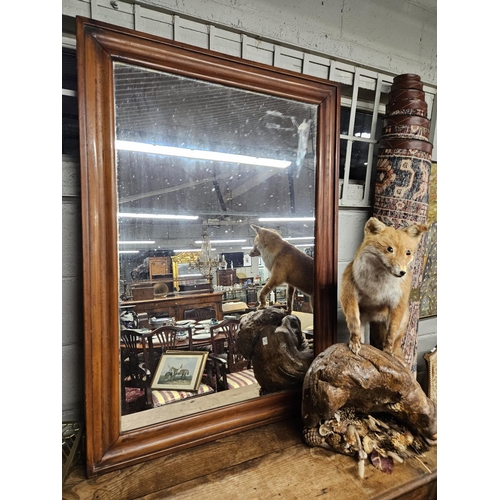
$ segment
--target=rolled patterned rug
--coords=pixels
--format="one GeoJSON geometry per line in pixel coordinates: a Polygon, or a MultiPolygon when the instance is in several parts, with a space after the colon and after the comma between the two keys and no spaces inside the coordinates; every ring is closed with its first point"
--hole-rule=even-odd
{"type": "MultiPolygon", "coordinates": [[[[387,109],[388,113],[384,119],[384,134],[379,142],[373,215],[386,224],[398,228],[414,224],[427,224],[429,197],[429,187],[432,153],[432,145],[427,138],[429,127],[427,117],[427,104],[421,105],[421,99],[391,99],[387,109]],[[401,110],[395,107],[398,100],[401,104],[401,110]]],[[[405,359],[412,372],[416,375],[417,365],[418,329],[420,298],[420,289],[423,277],[423,262],[426,240],[424,233],[413,261],[412,292],[410,298],[410,318],[407,329],[403,337],[402,344],[405,359]]],[[[419,75],[401,75],[395,78],[391,93],[400,95],[405,88],[423,90],[419,75]]]]}
{"type": "Polygon", "coordinates": [[[404,74],[395,77],[389,96],[389,101],[386,107],[386,112],[387,116],[397,116],[401,115],[408,116],[414,116],[427,117],[428,106],[425,100],[425,94],[422,83],[419,76],[414,74],[404,74]]]}
{"type": "Polygon", "coordinates": [[[397,138],[414,139],[428,141],[430,132],[430,121],[428,118],[414,115],[395,115],[391,116],[388,116],[383,119],[383,128],[382,132],[385,140],[388,139],[397,138]]]}

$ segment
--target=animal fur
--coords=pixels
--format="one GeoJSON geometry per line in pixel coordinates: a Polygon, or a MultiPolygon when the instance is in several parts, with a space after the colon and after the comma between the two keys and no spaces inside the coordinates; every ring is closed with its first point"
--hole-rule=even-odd
{"type": "Polygon", "coordinates": [[[423,233],[428,230],[427,225],[412,225],[406,228],[397,230],[372,217],[366,222],[364,230],[364,239],[357,251],[353,260],[343,272],[340,294],[340,300],[350,334],[349,348],[356,354],[360,351],[366,323],[370,323],[370,343],[381,350],[404,359],[401,342],[409,320],[409,299],[411,290],[412,276],[410,265],[423,233]]]}
{"type": "Polygon", "coordinates": [[[296,288],[311,297],[311,303],[313,302],[314,282],[314,260],[291,244],[282,239],[281,235],[274,229],[264,228],[254,225],[250,225],[256,233],[253,247],[249,254],[251,256],[261,256],[265,266],[271,273],[270,278],[259,294],[259,309],[265,308],[268,294],[275,288],[285,283],[287,284],[287,312],[292,313],[293,298],[296,288]]]}

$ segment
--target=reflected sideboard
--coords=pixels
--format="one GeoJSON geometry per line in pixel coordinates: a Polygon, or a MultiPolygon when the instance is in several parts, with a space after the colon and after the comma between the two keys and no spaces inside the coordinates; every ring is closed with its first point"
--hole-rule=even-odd
{"type": "Polygon", "coordinates": [[[149,313],[161,314],[168,313],[168,317],[173,317],[181,321],[184,317],[184,311],[188,309],[207,307],[214,307],[216,314],[216,319],[223,320],[222,301],[223,292],[209,292],[207,293],[201,293],[181,295],[181,294],[175,296],[136,301],[125,301],[120,303],[120,308],[134,306],[133,311],[138,314],[141,313],[149,313]]]}

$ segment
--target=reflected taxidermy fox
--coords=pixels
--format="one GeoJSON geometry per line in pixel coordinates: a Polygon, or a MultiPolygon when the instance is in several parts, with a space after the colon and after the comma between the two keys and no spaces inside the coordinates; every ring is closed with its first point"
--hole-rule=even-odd
{"type": "Polygon", "coordinates": [[[412,276],[410,265],[423,233],[428,230],[427,225],[412,225],[403,229],[396,229],[387,226],[373,216],[366,222],[364,230],[364,239],[357,251],[352,262],[348,265],[343,274],[340,293],[340,300],[350,334],[349,348],[357,354],[361,347],[361,340],[364,336],[365,324],[370,323],[370,343],[379,349],[403,359],[401,341],[409,320],[409,299],[411,290],[412,276]]]}
{"type": "Polygon", "coordinates": [[[313,302],[314,282],[314,260],[296,247],[282,239],[281,235],[274,229],[263,228],[252,224],[252,228],[256,233],[253,249],[249,252],[250,257],[261,256],[265,266],[270,272],[270,278],[259,294],[259,308],[265,308],[267,295],[275,288],[285,283],[287,284],[287,312],[291,314],[294,291],[298,289],[311,297],[311,303],[313,302]]]}

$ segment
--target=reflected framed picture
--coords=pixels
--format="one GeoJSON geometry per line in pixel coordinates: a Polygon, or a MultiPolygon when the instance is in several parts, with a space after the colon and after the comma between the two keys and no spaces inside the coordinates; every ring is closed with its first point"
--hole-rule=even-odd
{"type": "Polygon", "coordinates": [[[151,389],[197,391],[200,385],[202,376],[208,355],[208,351],[166,351],[161,357],[151,384],[151,389]]]}

